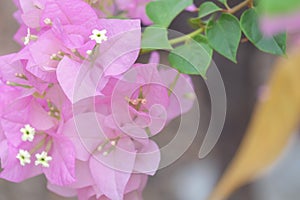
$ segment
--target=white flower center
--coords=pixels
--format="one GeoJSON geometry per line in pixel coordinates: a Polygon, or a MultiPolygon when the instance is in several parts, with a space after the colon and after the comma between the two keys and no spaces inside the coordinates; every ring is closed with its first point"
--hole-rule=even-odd
{"type": "Polygon", "coordinates": [[[35,164],[36,166],[41,165],[44,167],[48,168],[50,165],[49,166],[49,161],[53,160],[52,159],[52,157],[47,155],[47,152],[43,151],[40,155],[38,152],[35,156],[36,158],[35,164]]]}
{"type": "Polygon", "coordinates": [[[28,141],[32,142],[34,138],[36,131],[35,133],[35,129],[28,124],[26,124],[22,129],[21,127],[20,131],[22,134],[22,141],[28,141]]]}
{"type": "Polygon", "coordinates": [[[21,166],[25,166],[25,165],[30,163],[31,162],[30,158],[31,156],[29,152],[25,150],[20,149],[18,154],[17,154],[16,158],[19,159],[20,163],[21,166]]]}
{"type": "Polygon", "coordinates": [[[103,30],[99,30],[95,29],[92,31],[92,35],[91,35],[88,37],[92,40],[95,40],[97,44],[101,44],[103,41],[107,41],[107,39],[108,39],[106,35],[107,31],[105,29],[103,30]]]}

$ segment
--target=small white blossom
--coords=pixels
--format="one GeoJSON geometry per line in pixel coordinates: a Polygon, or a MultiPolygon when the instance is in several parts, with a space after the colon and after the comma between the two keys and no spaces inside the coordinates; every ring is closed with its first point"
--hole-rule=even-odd
{"type": "Polygon", "coordinates": [[[25,166],[25,165],[30,163],[31,162],[30,158],[31,156],[29,152],[25,150],[20,149],[18,154],[17,154],[16,158],[19,159],[20,163],[20,165],[25,166]]]}
{"type": "Polygon", "coordinates": [[[27,124],[22,128],[21,127],[20,131],[22,134],[22,141],[28,141],[32,142],[34,138],[35,134],[35,129],[28,124],[27,124]]]}
{"type": "Polygon", "coordinates": [[[106,35],[107,31],[105,29],[103,30],[99,30],[95,29],[92,31],[92,35],[91,35],[88,37],[92,40],[95,40],[96,42],[96,43],[100,44],[104,41],[108,41],[106,40],[108,39],[106,35]]]}
{"type": "Polygon", "coordinates": [[[36,166],[38,165],[42,165],[44,167],[48,168],[49,166],[49,161],[53,160],[52,159],[52,157],[47,155],[47,152],[44,151],[40,154],[37,153],[35,156],[36,158],[35,164],[36,166]]]}

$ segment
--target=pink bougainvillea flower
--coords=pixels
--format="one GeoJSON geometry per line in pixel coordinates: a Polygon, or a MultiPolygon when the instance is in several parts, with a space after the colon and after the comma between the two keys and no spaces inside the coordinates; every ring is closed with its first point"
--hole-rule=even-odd
{"type": "Polygon", "coordinates": [[[59,185],[66,185],[71,183],[75,181],[74,155],[73,146],[67,139],[60,135],[57,135],[44,139],[40,136],[36,136],[35,141],[31,143],[25,142],[15,147],[7,140],[8,149],[7,147],[6,150],[5,156],[1,157],[1,163],[4,169],[0,174],[1,178],[14,182],[20,182],[24,180],[40,174],[44,173],[49,181],[54,184],[59,185]],[[30,156],[28,161],[23,164],[21,160],[24,159],[24,154],[21,154],[22,151],[26,151],[30,156]],[[37,161],[39,155],[43,155],[47,150],[49,155],[46,154],[46,157],[42,157],[43,160],[37,161]],[[47,146],[40,147],[40,145],[46,143],[47,146]],[[50,143],[50,150],[47,149],[50,143]]]}
{"type": "MultiPolygon", "coordinates": [[[[153,174],[157,169],[159,160],[159,153],[157,145],[147,139],[139,139],[133,144],[132,140],[128,140],[130,137],[123,133],[114,122],[112,116],[103,117],[103,115],[95,113],[82,113],[68,121],[64,126],[64,132],[67,137],[70,138],[75,145],[77,159],[84,161],[89,160],[92,153],[97,152],[101,152],[104,156],[100,160],[107,165],[111,165],[110,167],[121,171],[128,172],[136,171],[137,172],[142,172],[140,165],[138,170],[134,170],[136,160],[137,152],[142,152],[142,154],[146,154],[148,152],[153,152],[158,159],[152,159],[153,163],[152,167],[145,167],[143,173],[148,170],[149,174],[153,174]],[[129,162],[118,163],[114,163],[114,161],[109,159],[109,157],[105,157],[105,153],[111,155],[111,158],[122,157],[129,162]],[[88,132],[84,131],[89,127],[94,127],[94,129],[88,132]],[[128,144],[124,146],[123,144],[128,144]]],[[[141,161],[141,165],[146,162],[141,161]]]]}
{"type": "Polygon", "coordinates": [[[93,34],[93,30],[106,30],[106,34],[107,40],[99,44],[95,40],[88,38],[82,48],[78,48],[78,52],[82,54],[86,51],[86,47],[89,47],[91,52],[88,59],[82,62],[77,62],[73,59],[66,57],[63,58],[58,65],[57,76],[59,82],[69,98],[72,102],[76,102],[82,99],[101,94],[101,90],[105,87],[110,77],[120,75],[129,69],[134,63],[139,53],[141,34],[140,22],[137,20],[120,20],[108,19],[110,20],[100,19],[88,28],[89,34],[93,34]]]}
{"type": "MultiPolygon", "coordinates": [[[[61,185],[69,184],[75,181],[75,154],[73,145],[69,140],[59,133],[55,133],[58,128],[59,124],[55,123],[55,119],[46,112],[35,100],[27,98],[28,105],[21,109],[14,112],[10,111],[9,113],[3,115],[1,122],[8,146],[6,156],[1,158],[1,160],[4,164],[4,170],[0,173],[0,177],[15,182],[19,182],[41,173],[44,173],[49,181],[54,184],[61,185]],[[23,163],[24,155],[27,160],[23,163]],[[27,157],[23,154],[27,151],[27,157]]],[[[24,105],[25,101],[19,102],[24,105]]]]}
{"type": "Polygon", "coordinates": [[[157,169],[160,157],[158,147],[152,142],[143,142],[135,141],[135,142],[119,130],[116,125],[113,127],[112,117],[105,117],[96,113],[86,113],[73,117],[75,118],[66,123],[64,131],[69,139],[70,138],[75,145],[77,159],[88,162],[90,171],[96,187],[99,191],[98,196],[104,195],[110,199],[123,199],[127,185],[131,176],[131,173],[141,173],[154,174],[157,169]],[[89,127],[94,127],[91,131],[87,132],[85,131],[89,127]],[[150,153],[153,156],[149,156],[150,153]]]}
{"type": "Polygon", "coordinates": [[[125,74],[123,78],[119,80],[113,90],[112,99],[112,110],[115,120],[122,130],[133,137],[144,138],[157,134],[164,126],[167,118],[166,113],[166,109],[169,103],[168,89],[164,84],[158,72],[156,64],[147,64],[149,65],[136,64],[130,71],[125,74]]]}
{"type": "MultiPolygon", "coordinates": [[[[154,175],[159,167],[160,157],[159,146],[149,138],[160,132],[167,122],[190,109],[193,102],[193,91],[190,78],[180,75],[174,70],[162,70],[158,67],[159,57],[156,53],[152,54],[150,64],[135,64],[140,51],[141,39],[141,19],[144,24],[151,24],[145,13],[145,5],[151,0],[136,0],[116,1],[112,5],[105,4],[111,13],[119,12],[135,20],[99,19],[94,9],[83,0],[13,0],[19,9],[15,15],[21,26],[15,37],[18,42],[25,46],[17,53],[0,57],[0,101],[0,149],[1,167],[0,178],[15,182],[19,182],[43,173],[48,181],[48,189],[66,197],[78,196],[79,200],[140,200],[148,175],[154,175]]],[[[94,1],[89,3],[104,3],[94,1]]]]}

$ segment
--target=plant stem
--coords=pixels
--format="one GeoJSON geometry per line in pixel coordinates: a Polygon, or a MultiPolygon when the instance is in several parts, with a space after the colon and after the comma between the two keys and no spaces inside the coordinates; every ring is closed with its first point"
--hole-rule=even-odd
{"type": "MultiPolygon", "coordinates": [[[[176,38],[169,40],[170,45],[178,44],[179,43],[184,42],[201,33],[205,30],[204,28],[200,28],[186,35],[176,38]]],[[[140,54],[143,54],[148,53],[153,51],[155,50],[149,49],[141,49],[140,54]]]]}
{"type": "Polygon", "coordinates": [[[169,43],[172,45],[177,44],[181,42],[183,42],[190,39],[191,38],[203,32],[204,30],[204,28],[200,28],[186,35],[173,39],[169,40],[169,43]]]}
{"type": "Polygon", "coordinates": [[[252,5],[253,0],[246,0],[244,1],[232,8],[227,10],[226,12],[232,14],[236,13],[236,12],[245,7],[249,5],[252,5]]]}

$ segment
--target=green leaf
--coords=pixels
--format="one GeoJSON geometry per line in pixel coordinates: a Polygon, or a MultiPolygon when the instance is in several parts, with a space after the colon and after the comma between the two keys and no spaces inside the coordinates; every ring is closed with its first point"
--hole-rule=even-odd
{"type": "Polygon", "coordinates": [[[166,28],[159,27],[153,26],[148,26],[143,33],[142,38],[142,49],[172,49],[172,47],[169,43],[168,38],[168,33],[166,28]]]}
{"type": "Polygon", "coordinates": [[[262,51],[273,54],[277,55],[281,55],[285,54],[286,48],[286,34],[280,34],[276,36],[271,37],[267,37],[262,34],[259,27],[259,17],[257,12],[256,9],[250,9],[246,11],[242,14],[241,21],[241,26],[242,30],[246,36],[256,47],[262,51]]]}
{"type": "Polygon", "coordinates": [[[211,20],[208,24],[208,29],[207,27],[206,33],[210,46],[216,51],[227,58],[236,63],[236,55],[238,47],[240,42],[241,36],[241,32],[240,25],[238,19],[234,16],[230,14],[222,14],[220,18],[215,22],[211,20]]]}
{"type": "Polygon", "coordinates": [[[188,22],[191,27],[191,28],[196,29],[198,29],[203,22],[202,21],[200,18],[196,17],[197,18],[189,18],[188,22]]]}
{"type": "Polygon", "coordinates": [[[199,34],[194,37],[192,38],[201,45],[202,45],[202,46],[208,53],[212,57],[213,50],[212,49],[209,45],[208,43],[208,39],[203,35],[201,34],[199,34]]]}
{"type": "Polygon", "coordinates": [[[227,0],[217,0],[220,2],[224,5],[227,5],[227,0]]]}
{"type": "Polygon", "coordinates": [[[204,17],[215,12],[222,10],[222,9],[215,4],[216,3],[210,2],[206,2],[200,5],[202,6],[199,7],[198,16],[200,18],[204,17]]]}
{"type": "Polygon", "coordinates": [[[163,27],[168,27],[177,15],[181,12],[187,7],[193,4],[193,0],[160,0],[156,1],[153,1],[147,4],[146,8],[146,12],[148,16],[154,23],[163,27]]]}
{"type": "Polygon", "coordinates": [[[300,8],[300,1],[298,0],[260,0],[258,5],[261,8],[264,13],[269,14],[279,14],[291,12],[295,12],[299,10],[300,8]]]}
{"type": "Polygon", "coordinates": [[[203,76],[205,78],[207,70],[211,62],[212,58],[212,50],[206,42],[205,44],[205,39],[200,36],[196,36],[195,40],[191,40],[186,44],[178,47],[171,51],[169,55],[169,61],[172,67],[176,68],[179,72],[186,74],[190,74],[199,75],[203,76]]]}

